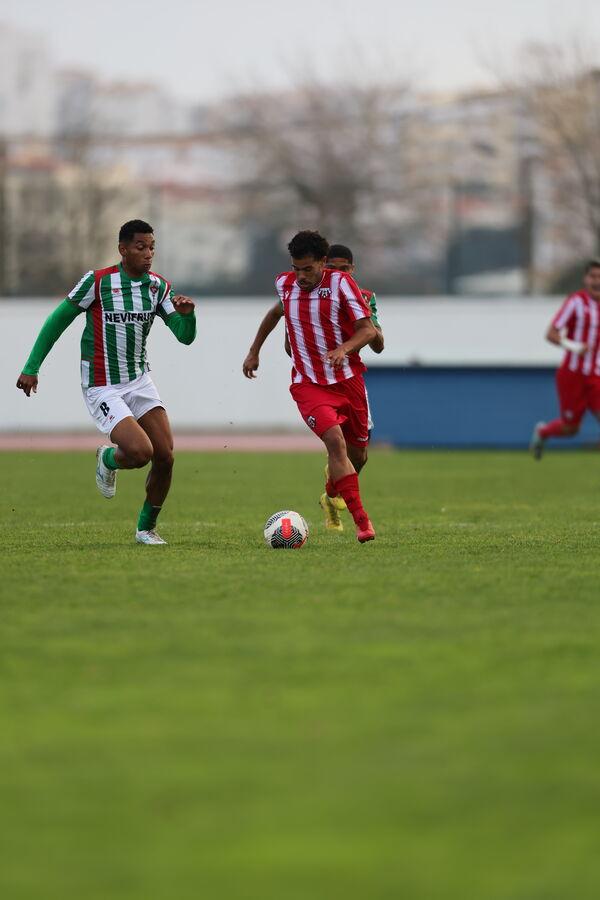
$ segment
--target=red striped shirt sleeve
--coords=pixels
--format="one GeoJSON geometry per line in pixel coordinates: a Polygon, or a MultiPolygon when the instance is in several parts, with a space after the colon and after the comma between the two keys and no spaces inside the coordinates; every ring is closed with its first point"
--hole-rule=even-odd
{"type": "Polygon", "coordinates": [[[286,275],[282,274],[277,276],[275,280],[275,286],[279,301],[282,308],[284,307],[283,300],[283,294],[284,286],[286,279],[286,275]]]}
{"type": "Polygon", "coordinates": [[[345,306],[351,318],[357,320],[364,318],[369,318],[371,315],[370,307],[366,302],[360,289],[354,279],[349,275],[345,274],[340,278],[339,287],[340,296],[343,298],[345,306]]]}
{"type": "Polygon", "coordinates": [[[568,325],[575,311],[575,304],[576,298],[572,295],[567,298],[551,322],[551,326],[559,330],[568,325]]]}

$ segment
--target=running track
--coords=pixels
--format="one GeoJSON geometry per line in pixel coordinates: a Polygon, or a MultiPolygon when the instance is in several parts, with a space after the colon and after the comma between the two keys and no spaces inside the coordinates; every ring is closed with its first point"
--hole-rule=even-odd
{"type": "MultiPolygon", "coordinates": [[[[175,450],[180,451],[229,451],[264,452],[288,452],[292,451],[323,452],[324,448],[320,441],[311,433],[285,434],[188,434],[175,432],[175,450]]],[[[95,449],[101,442],[108,439],[97,433],[0,433],[0,450],[27,451],[66,451],[95,449]]]]}

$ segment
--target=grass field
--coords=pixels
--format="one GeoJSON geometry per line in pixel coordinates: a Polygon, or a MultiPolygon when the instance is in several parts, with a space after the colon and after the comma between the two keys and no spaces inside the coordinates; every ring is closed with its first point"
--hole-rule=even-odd
{"type": "Polygon", "coordinates": [[[1,611],[0,696],[1,896],[7,900],[411,900],[598,900],[600,865],[597,854],[600,789],[600,462],[594,453],[554,453],[538,464],[518,453],[374,453],[362,478],[364,499],[379,533],[376,542],[359,547],[349,526],[343,536],[324,533],[317,504],[324,461],[316,455],[179,454],[172,493],[159,525],[169,547],[137,547],[132,540],[144,473],[121,473],[116,500],[107,503],[95,491],[93,454],[2,454],[0,519],[1,611]],[[270,512],[291,506],[305,515],[312,529],[302,551],[270,551],[262,544],[262,525],[270,512]]]}

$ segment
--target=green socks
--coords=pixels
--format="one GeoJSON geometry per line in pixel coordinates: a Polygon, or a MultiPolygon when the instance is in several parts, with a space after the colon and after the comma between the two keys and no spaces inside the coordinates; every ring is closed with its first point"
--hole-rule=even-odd
{"type": "MultiPolygon", "coordinates": [[[[146,499],[140,512],[137,527],[138,531],[153,531],[162,506],[154,506],[146,499]]],[[[103,450],[102,459],[107,468],[114,471],[121,468],[115,459],[115,448],[110,447],[103,450]]]]}
{"type": "Polygon", "coordinates": [[[156,524],[157,518],[160,512],[161,508],[160,506],[153,506],[146,500],[139,515],[138,524],[138,531],[150,531],[154,529],[156,524]]]}
{"type": "Polygon", "coordinates": [[[102,456],[102,460],[108,469],[115,471],[121,468],[115,459],[115,448],[109,447],[104,450],[102,456]]]}
{"type": "MultiPolygon", "coordinates": [[[[150,531],[154,530],[161,507],[152,505],[146,499],[140,512],[137,529],[140,531],[150,531]]],[[[121,468],[115,459],[115,448],[111,447],[105,449],[102,455],[102,459],[107,468],[114,471],[121,468]]]]}

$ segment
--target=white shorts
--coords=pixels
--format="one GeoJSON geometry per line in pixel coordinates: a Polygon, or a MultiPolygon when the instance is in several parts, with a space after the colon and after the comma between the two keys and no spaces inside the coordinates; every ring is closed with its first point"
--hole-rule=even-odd
{"type": "Polygon", "coordinates": [[[109,435],[119,422],[130,416],[138,420],[153,408],[164,407],[160,399],[157,389],[148,372],[131,381],[123,384],[82,388],[84,401],[98,429],[103,433],[109,435]]]}

